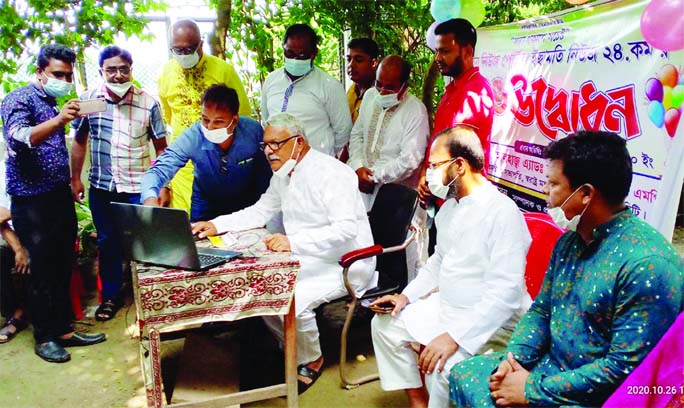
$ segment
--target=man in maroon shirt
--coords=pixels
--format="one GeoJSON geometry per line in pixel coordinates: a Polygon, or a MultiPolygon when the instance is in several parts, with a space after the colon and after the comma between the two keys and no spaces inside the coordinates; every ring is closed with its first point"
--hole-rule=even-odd
{"type": "MultiPolygon", "coordinates": [[[[435,113],[433,130],[423,164],[418,189],[421,205],[428,209],[428,213],[432,218],[443,200],[433,195],[425,177],[429,156],[429,150],[435,135],[458,124],[472,127],[478,136],[483,147],[485,159],[483,173],[487,174],[489,163],[489,139],[492,127],[494,112],[493,94],[489,81],[479,73],[479,68],[473,66],[474,51],[477,40],[476,30],[467,19],[457,18],[440,23],[435,29],[436,39],[435,60],[440,70],[441,74],[453,78],[447,86],[435,113]]],[[[429,253],[434,247],[434,227],[430,232],[429,253]]]]}

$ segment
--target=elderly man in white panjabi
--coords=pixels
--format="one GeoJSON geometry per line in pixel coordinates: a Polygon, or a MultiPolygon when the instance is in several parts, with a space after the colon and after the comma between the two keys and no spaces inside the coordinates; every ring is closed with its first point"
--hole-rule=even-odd
{"type": "MultiPolygon", "coordinates": [[[[193,225],[193,232],[202,237],[219,233],[262,227],[276,214],[282,211],[285,234],[278,233],[268,236],[265,241],[268,248],[277,251],[291,251],[301,266],[295,288],[297,335],[297,358],[299,366],[300,388],[307,388],[319,377],[323,361],[314,311],[317,306],[345,295],[341,266],[337,263],[342,255],[352,250],[373,245],[373,239],[368,220],[357,186],[356,176],[348,166],[334,158],[312,149],[307,143],[302,122],[290,114],[280,113],[267,120],[262,146],[274,173],[268,189],[254,205],[238,212],[218,217],[208,222],[200,222],[193,225]]],[[[376,285],[375,259],[371,258],[354,264],[349,273],[350,282],[359,294],[376,285]]],[[[282,342],[283,336],[282,317],[266,317],[265,322],[282,342]]]]}
{"type": "Polygon", "coordinates": [[[448,403],[448,374],[453,365],[473,355],[485,352],[491,348],[503,348],[520,317],[532,303],[524,284],[526,255],[531,239],[522,215],[514,202],[496,189],[481,173],[484,160],[482,147],[476,134],[468,127],[456,127],[443,132],[434,140],[430,153],[430,167],[427,177],[432,193],[446,200],[437,216],[437,244],[435,252],[400,295],[388,295],[376,300],[373,304],[391,303],[395,306],[390,314],[376,316],[372,322],[372,336],[383,390],[405,389],[411,406],[447,407],[448,403]],[[411,345],[414,341],[426,346],[418,358],[411,345]],[[420,370],[426,373],[424,388],[420,374],[420,370]]]}

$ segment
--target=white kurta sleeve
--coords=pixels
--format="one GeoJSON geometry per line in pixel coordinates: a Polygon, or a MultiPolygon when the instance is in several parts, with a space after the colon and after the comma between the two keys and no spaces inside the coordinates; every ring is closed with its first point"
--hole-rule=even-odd
{"type": "Polygon", "coordinates": [[[349,109],[344,88],[340,82],[331,79],[327,87],[327,97],[325,101],[325,108],[329,118],[334,137],[334,144],[335,154],[338,155],[349,141],[349,138],[352,127],[351,115],[349,109]]]}
{"type": "MultiPolygon", "coordinates": [[[[429,131],[428,119],[426,110],[422,103],[414,105],[421,108],[413,114],[409,112],[402,120],[403,124],[402,128],[404,132],[401,136],[400,146],[401,146],[400,154],[392,160],[373,168],[373,179],[380,184],[386,184],[399,180],[403,180],[410,176],[422,162],[426,148],[429,131]]],[[[390,139],[390,135],[385,135],[385,140],[390,139]]],[[[390,140],[397,140],[394,137],[390,140]]]]}
{"type": "Polygon", "coordinates": [[[491,216],[501,221],[494,222],[489,249],[491,254],[489,265],[484,276],[484,286],[486,290],[479,301],[473,305],[467,315],[472,317],[464,324],[447,328],[447,332],[459,345],[471,354],[475,354],[508,319],[520,308],[524,291],[524,275],[527,251],[531,242],[530,235],[523,218],[516,206],[512,204],[502,208],[491,216]]]}
{"type": "Polygon", "coordinates": [[[435,252],[429,258],[425,265],[419,270],[415,279],[410,282],[404,289],[402,293],[407,296],[411,303],[417,301],[420,297],[424,296],[438,286],[438,278],[443,256],[442,249],[438,243],[435,249],[435,252]]]}
{"type": "Polygon", "coordinates": [[[327,209],[327,219],[314,228],[305,228],[291,234],[287,234],[294,254],[309,255],[321,258],[337,257],[341,248],[348,242],[356,237],[359,231],[359,222],[356,209],[359,204],[356,200],[360,200],[356,177],[351,174],[347,174],[336,183],[322,182],[323,190],[317,198],[322,201],[321,206],[327,209]]]}
{"type": "Polygon", "coordinates": [[[229,231],[239,231],[263,227],[277,213],[281,210],[281,198],[279,188],[275,184],[280,180],[272,180],[268,188],[256,203],[251,206],[239,211],[230,214],[217,217],[211,221],[216,228],[219,234],[229,231]]]}
{"type": "Polygon", "coordinates": [[[364,114],[364,101],[359,111],[359,115],[353,127],[350,135],[349,150],[349,158],[347,163],[353,170],[357,170],[359,168],[364,167],[364,133],[366,126],[367,115],[364,114]]]}

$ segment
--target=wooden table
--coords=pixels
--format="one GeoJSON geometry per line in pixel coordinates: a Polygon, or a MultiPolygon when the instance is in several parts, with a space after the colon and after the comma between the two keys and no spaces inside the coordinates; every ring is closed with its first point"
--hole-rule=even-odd
{"type": "MultiPolygon", "coordinates": [[[[294,287],[300,264],[287,253],[276,253],[266,250],[260,239],[266,234],[266,230],[251,230],[240,234],[231,249],[243,251],[243,259],[236,259],[219,267],[203,272],[172,270],[153,266],[132,264],[135,303],[140,331],[140,357],[149,407],[162,407],[163,399],[160,359],[160,333],[176,331],[208,322],[233,321],[249,317],[276,315],[284,315],[285,349],[285,383],[209,399],[201,402],[177,404],[172,406],[217,407],[239,404],[287,395],[288,407],[298,407],[294,287]]],[[[209,245],[206,241],[197,245],[209,245]]]]}

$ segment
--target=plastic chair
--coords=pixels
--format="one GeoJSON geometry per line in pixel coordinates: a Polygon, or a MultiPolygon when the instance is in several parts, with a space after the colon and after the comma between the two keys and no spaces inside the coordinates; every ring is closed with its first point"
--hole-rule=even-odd
{"type": "Polygon", "coordinates": [[[373,298],[392,293],[400,292],[407,285],[407,270],[405,249],[413,240],[415,236],[415,230],[410,224],[417,206],[418,196],[416,191],[402,185],[394,184],[386,184],[381,187],[369,215],[369,221],[374,239],[375,245],[365,248],[357,249],[342,256],[339,263],[343,268],[343,275],[344,283],[349,295],[342,299],[350,303],[341,335],[340,356],[340,377],[344,388],[351,389],[367,382],[379,379],[378,373],[354,379],[349,378],[347,371],[347,338],[353,315],[360,300],[373,298]],[[357,297],[348,279],[348,271],[353,263],[377,255],[378,286],[368,291],[361,297],[357,297]]]}
{"type": "Polygon", "coordinates": [[[527,254],[527,261],[525,275],[526,287],[532,299],[534,299],[540,290],[550,259],[553,248],[556,242],[565,231],[559,227],[554,223],[549,215],[544,213],[524,213],[523,215],[532,238],[531,244],[527,254]]]}

